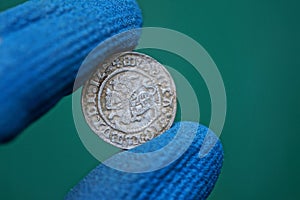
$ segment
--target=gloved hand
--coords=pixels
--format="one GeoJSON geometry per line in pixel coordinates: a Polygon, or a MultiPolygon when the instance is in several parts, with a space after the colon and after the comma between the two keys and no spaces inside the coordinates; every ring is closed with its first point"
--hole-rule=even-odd
{"type": "MultiPolygon", "coordinates": [[[[47,0],[43,1],[30,1],[0,14],[0,133],[0,142],[4,143],[12,139],[31,123],[50,109],[63,97],[71,93],[76,75],[82,61],[91,50],[107,38],[127,30],[141,27],[142,22],[140,10],[134,0],[47,0]]],[[[197,123],[187,122],[177,123],[162,135],[137,148],[140,152],[151,150],[153,146],[159,147],[171,140],[179,126],[183,127],[187,135],[191,129],[198,129],[197,134],[192,144],[184,154],[174,162],[166,167],[159,170],[147,173],[125,173],[100,165],[95,169],[70,191],[65,199],[206,199],[213,188],[222,167],[223,153],[222,144],[218,141],[205,157],[200,159],[198,154],[201,146],[210,145],[210,141],[217,140],[216,136],[206,128],[197,123]],[[210,139],[203,144],[203,139],[208,133],[210,139]]],[[[138,42],[134,40],[126,43],[113,45],[103,49],[104,54],[117,46],[122,50],[131,50],[138,42]]]]}

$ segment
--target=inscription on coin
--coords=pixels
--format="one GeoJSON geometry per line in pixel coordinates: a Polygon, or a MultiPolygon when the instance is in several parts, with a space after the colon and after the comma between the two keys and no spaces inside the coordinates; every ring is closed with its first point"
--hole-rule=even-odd
{"type": "Polygon", "coordinates": [[[82,109],[86,120],[91,129],[101,138],[105,141],[113,145],[123,149],[131,149],[152,139],[170,128],[173,122],[176,112],[176,91],[174,81],[164,66],[149,56],[140,53],[132,52],[126,52],[113,56],[109,59],[100,67],[95,72],[85,84],[82,91],[82,109]]]}

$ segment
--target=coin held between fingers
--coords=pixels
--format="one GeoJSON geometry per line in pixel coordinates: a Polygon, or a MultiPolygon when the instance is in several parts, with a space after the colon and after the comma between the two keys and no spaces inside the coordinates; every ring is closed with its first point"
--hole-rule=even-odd
{"type": "Polygon", "coordinates": [[[81,101],[83,114],[88,125],[101,139],[121,149],[131,149],[148,141],[161,134],[170,128],[174,120],[176,113],[176,88],[173,80],[171,76],[164,66],[154,59],[147,55],[135,52],[126,52],[114,55],[106,60],[91,76],[86,82],[83,88],[81,101]]]}

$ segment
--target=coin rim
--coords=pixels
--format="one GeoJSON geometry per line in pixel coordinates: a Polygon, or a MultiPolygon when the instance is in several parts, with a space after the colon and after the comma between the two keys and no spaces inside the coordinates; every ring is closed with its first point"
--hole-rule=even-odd
{"type": "MultiPolygon", "coordinates": [[[[174,103],[172,115],[168,124],[154,135],[155,135],[151,140],[161,135],[166,131],[170,129],[174,122],[175,116],[176,118],[177,108],[177,97],[176,86],[172,76],[171,75],[164,65],[162,64],[152,57],[142,53],[138,52],[131,51],[127,51],[125,52],[117,53],[112,55],[99,64],[98,65],[85,82],[82,87],[81,94],[81,109],[84,116],[85,121],[90,129],[92,130],[94,134],[95,134],[107,143],[116,147],[124,150],[128,150],[144,144],[145,143],[140,143],[136,145],[127,146],[125,147],[116,143],[112,143],[110,139],[107,138],[101,133],[94,128],[89,121],[90,121],[85,111],[84,110],[84,94],[86,94],[86,89],[89,85],[89,83],[91,79],[95,74],[99,70],[105,72],[105,71],[111,64],[116,58],[127,55],[133,55],[137,56],[144,57],[147,59],[149,59],[159,65],[169,78],[170,82],[170,84],[174,86],[174,95],[173,93],[174,98],[171,103],[174,103]]],[[[117,131],[118,132],[124,133],[126,136],[126,132],[118,130],[115,129],[108,124],[107,124],[110,128],[117,131]]],[[[97,88],[101,87],[103,81],[98,83],[101,85],[97,88]]],[[[97,104],[97,111],[99,111],[98,105],[98,101],[97,104]]],[[[97,95],[97,102],[98,100],[98,92],[97,95]]],[[[100,119],[101,117],[100,112],[99,115],[100,119]]],[[[104,119],[102,120],[106,123],[104,119]]],[[[155,120],[150,124],[151,125],[155,120]]]]}

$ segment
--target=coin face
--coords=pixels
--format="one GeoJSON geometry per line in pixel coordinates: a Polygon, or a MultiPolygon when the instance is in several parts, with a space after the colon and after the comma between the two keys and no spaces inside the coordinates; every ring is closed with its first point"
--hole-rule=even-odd
{"type": "Polygon", "coordinates": [[[105,61],[105,63],[99,67],[85,84],[82,91],[82,108],[85,119],[92,130],[101,138],[105,141],[113,145],[123,149],[131,149],[150,140],[166,131],[173,123],[176,112],[176,90],[174,82],[171,76],[162,64],[161,64],[154,59],[144,54],[133,52],[125,52],[113,56],[105,61]]]}

